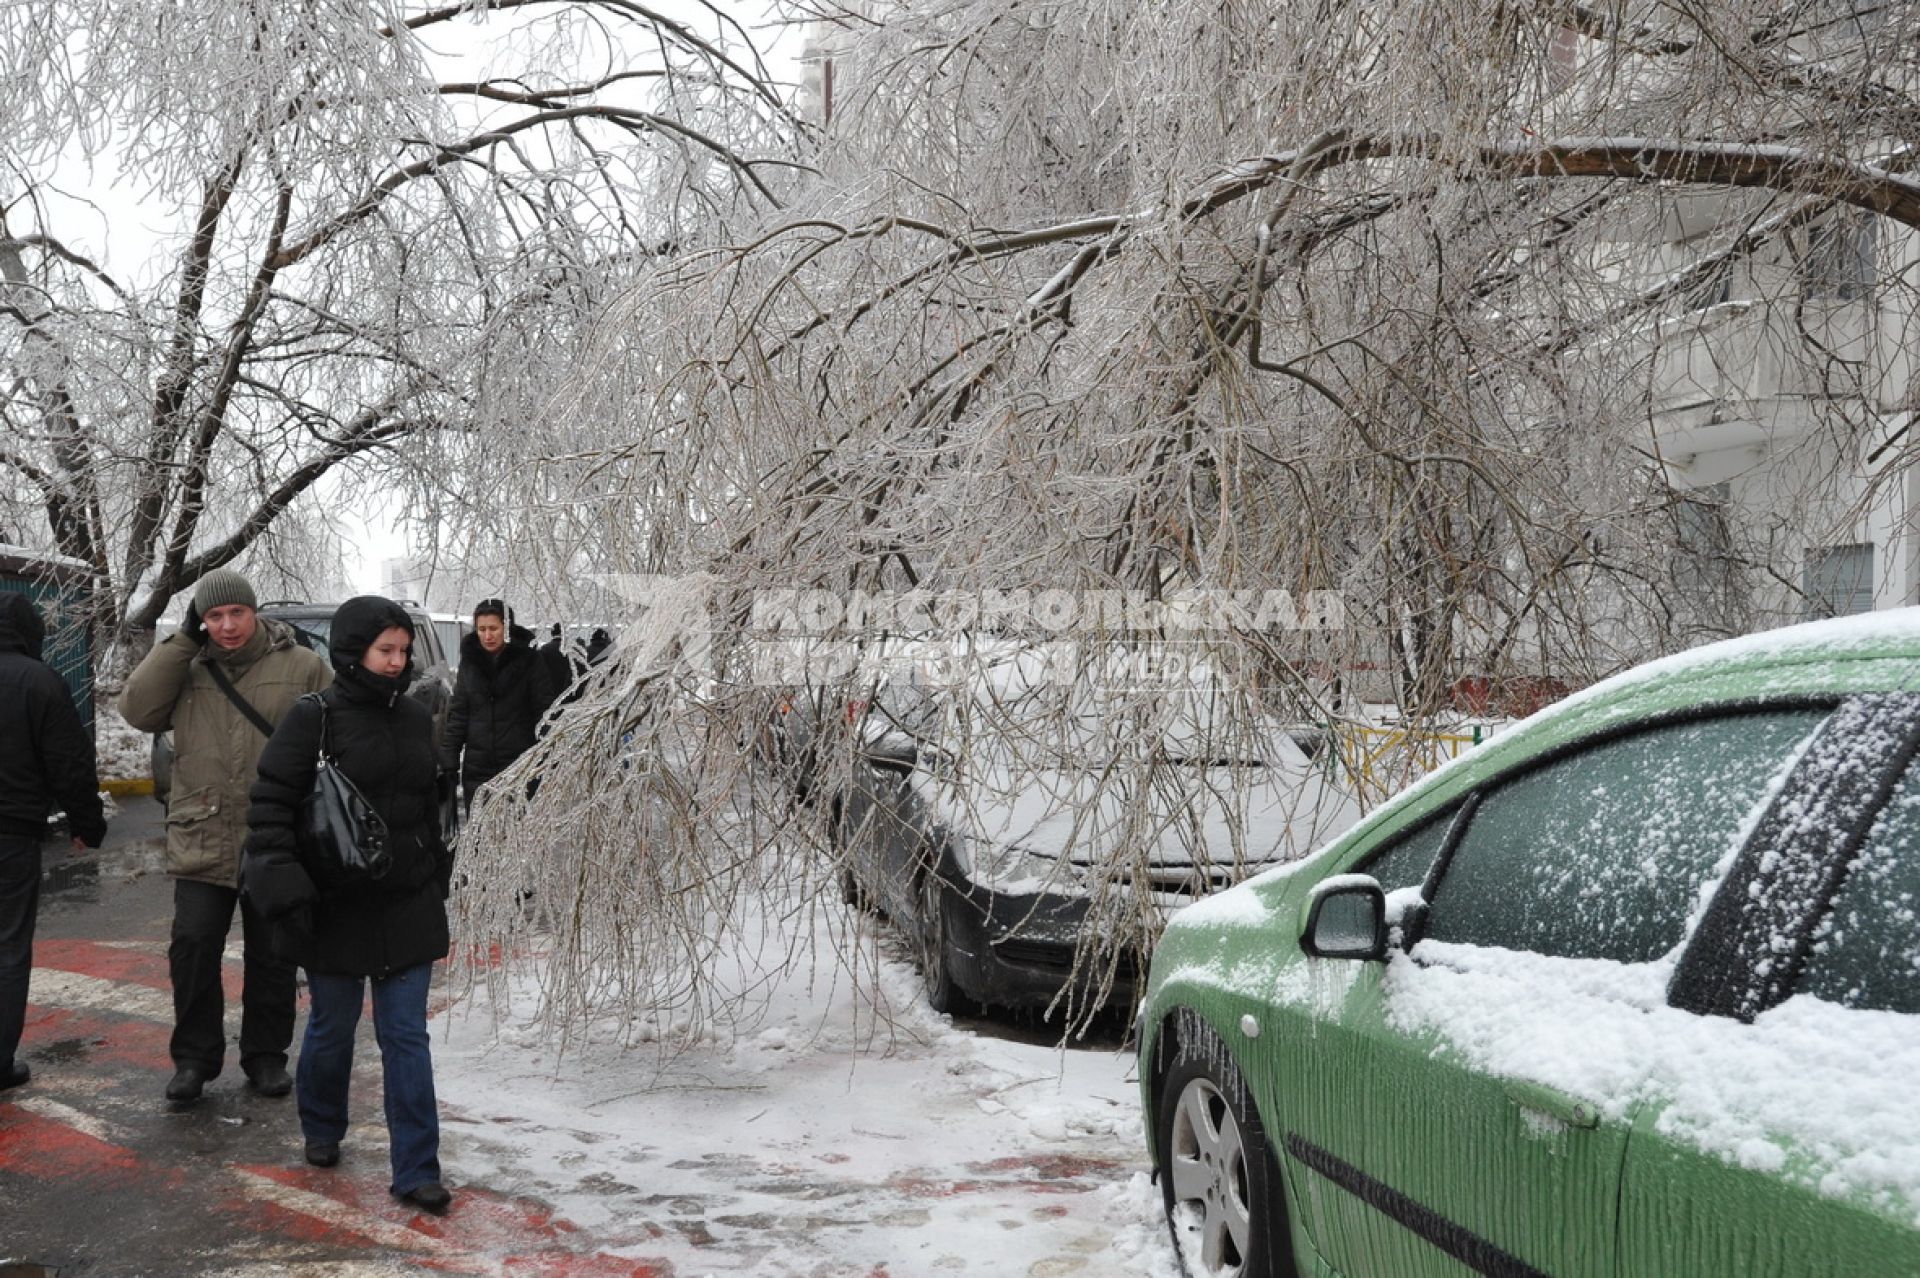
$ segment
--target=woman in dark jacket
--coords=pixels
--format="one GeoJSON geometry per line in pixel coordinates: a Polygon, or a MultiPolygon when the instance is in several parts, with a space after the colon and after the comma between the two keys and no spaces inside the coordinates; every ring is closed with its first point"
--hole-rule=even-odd
{"type": "Polygon", "coordinates": [[[486,599],[474,607],[474,631],[463,639],[458,674],[441,746],[442,764],[449,773],[457,772],[469,808],[475,792],[533,745],[539,721],[557,695],[546,663],[531,643],[532,633],[512,621],[511,612],[500,599],[486,599]]]}
{"type": "Polygon", "coordinates": [[[327,690],[297,700],[266,745],[250,795],[244,877],[246,891],[273,926],[276,952],[307,970],[311,1001],[308,1024],[296,1073],[298,1106],[309,1164],[333,1167],[348,1126],[348,1094],[357,1026],[367,983],[371,982],[376,1036],[382,1056],[392,1172],[391,1193],[426,1210],[444,1214],[452,1197],[440,1182],[438,1118],[427,1027],[427,997],[433,963],[450,952],[446,906],[453,861],[438,826],[435,747],[430,712],[406,693],[412,678],[412,620],[393,600],[362,595],[339,606],[328,642],[337,679],[327,690]],[[312,788],[323,741],[327,754],[385,821],[390,866],[375,882],[348,883],[295,841],[298,808],[312,788]]]}

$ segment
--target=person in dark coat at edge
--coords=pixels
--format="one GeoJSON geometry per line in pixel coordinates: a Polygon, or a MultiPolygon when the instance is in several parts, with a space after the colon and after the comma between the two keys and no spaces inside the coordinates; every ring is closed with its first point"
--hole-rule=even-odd
{"type": "MultiPolygon", "coordinates": [[[[539,646],[538,653],[547,666],[549,685],[557,697],[565,693],[573,682],[580,670],[576,668],[572,653],[564,637],[562,623],[556,622],[551,625],[549,639],[539,646]]],[[[582,660],[581,669],[585,666],[582,660]]]]}
{"type": "Polygon", "coordinates": [[[42,865],[41,848],[50,808],[65,811],[73,852],[101,845],[107,827],[99,794],[95,753],[65,681],[41,659],[44,623],[26,596],[16,592],[0,592],[0,1092],[27,1083],[30,1069],[16,1054],[24,1029],[42,865]]]}
{"type": "Polygon", "coordinates": [[[606,628],[596,627],[591,633],[586,651],[586,658],[590,666],[597,666],[603,662],[613,645],[613,641],[606,628]]]}
{"type": "Polygon", "coordinates": [[[532,646],[532,632],[514,623],[510,609],[496,597],[477,603],[473,615],[474,631],[462,640],[460,666],[441,744],[442,767],[458,774],[468,810],[477,791],[534,744],[541,719],[558,692],[549,676],[547,663],[532,646]]]}
{"type": "Polygon", "coordinates": [[[310,1013],[296,1072],[296,1095],[308,1164],[334,1167],[348,1128],[348,1094],[357,1028],[366,986],[371,983],[375,1035],[381,1051],[393,1194],[431,1213],[444,1214],[451,1201],[438,1161],[439,1127],[427,1021],[427,1001],[433,963],[450,952],[446,908],[454,863],[439,826],[436,747],[429,710],[405,694],[414,676],[411,619],[394,600],[363,595],[341,604],[333,620],[328,644],[337,679],[326,692],[297,701],[266,746],[250,798],[244,880],[249,897],[272,924],[276,951],[308,971],[310,1013]],[[378,881],[350,886],[303,854],[294,834],[299,805],[312,788],[322,742],[323,705],[328,753],[385,821],[391,866],[378,881]]]}

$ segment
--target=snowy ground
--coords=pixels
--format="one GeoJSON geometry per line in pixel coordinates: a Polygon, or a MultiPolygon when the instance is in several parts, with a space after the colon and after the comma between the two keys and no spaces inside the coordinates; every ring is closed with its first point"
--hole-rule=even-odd
{"type": "Polygon", "coordinates": [[[533,983],[519,977],[497,1034],[484,993],[446,1009],[436,1020],[435,1068],[447,1117],[443,1158],[450,1181],[538,1199],[594,1239],[596,1252],[654,1262],[678,1278],[707,1274],[828,1275],[1135,1275],[1176,1278],[1178,1271],[1145,1167],[1132,1056],[1112,1035],[1096,1047],[1061,1050],[1053,1030],[957,1024],[925,1007],[915,974],[894,955],[883,925],[864,918],[853,926],[879,965],[857,991],[830,959],[813,972],[774,972],[752,1025],[742,1030],[698,1033],[644,1018],[624,1050],[610,1042],[556,1051],[552,1035],[527,1021],[533,983]]]}

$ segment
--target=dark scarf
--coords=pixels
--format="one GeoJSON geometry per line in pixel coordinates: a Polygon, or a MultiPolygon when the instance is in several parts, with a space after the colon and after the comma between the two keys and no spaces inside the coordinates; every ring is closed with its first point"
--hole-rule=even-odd
{"type": "Polygon", "coordinates": [[[376,674],[358,663],[336,671],[336,684],[341,687],[343,695],[349,700],[362,703],[376,703],[392,706],[407,692],[415,676],[413,664],[411,660],[399,675],[387,676],[376,674]]]}

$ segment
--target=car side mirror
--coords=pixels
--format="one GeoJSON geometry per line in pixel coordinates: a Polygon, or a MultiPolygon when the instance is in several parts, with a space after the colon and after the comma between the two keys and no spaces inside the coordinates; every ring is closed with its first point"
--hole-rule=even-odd
{"type": "Polygon", "coordinates": [[[1378,961],[1386,956],[1387,938],[1385,895],[1378,881],[1367,875],[1335,875],[1315,885],[1309,897],[1301,940],[1302,951],[1314,957],[1378,961]]]}

